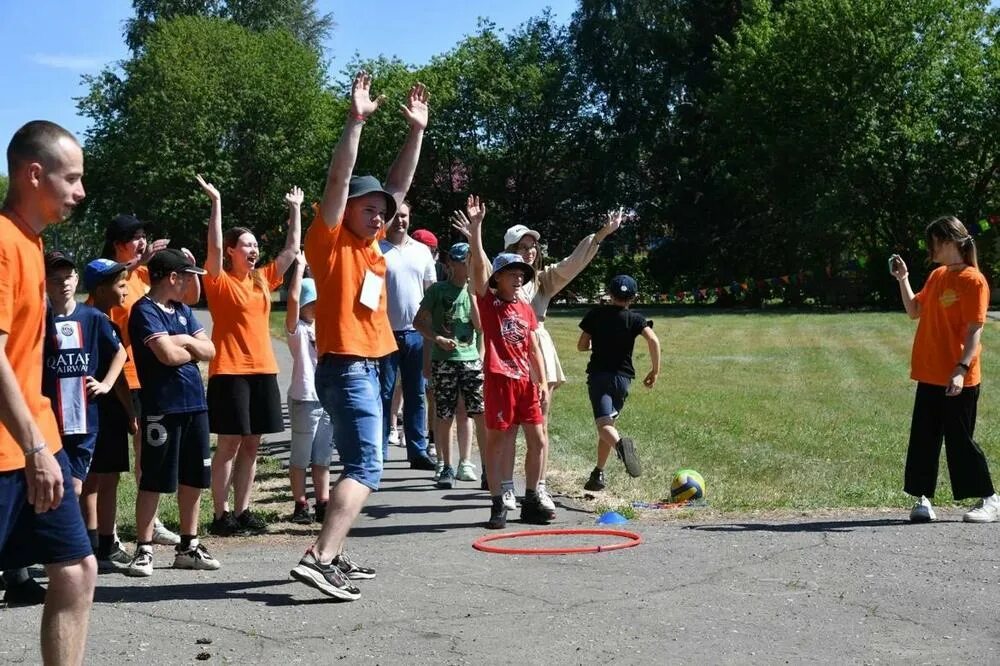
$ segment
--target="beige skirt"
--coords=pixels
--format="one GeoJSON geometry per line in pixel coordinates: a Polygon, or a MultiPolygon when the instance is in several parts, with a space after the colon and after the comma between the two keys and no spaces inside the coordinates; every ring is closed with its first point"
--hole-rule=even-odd
{"type": "Polygon", "coordinates": [[[545,328],[543,323],[540,323],[536,333],[544,363],[547,381],[549,385],[562,385],[566,380],[555,346],[549,333],[545,328]]]}

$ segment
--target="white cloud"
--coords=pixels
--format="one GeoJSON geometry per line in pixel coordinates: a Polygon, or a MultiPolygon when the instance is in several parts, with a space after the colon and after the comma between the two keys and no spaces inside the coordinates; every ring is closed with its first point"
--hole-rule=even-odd
{"type": "Polygon", "coordinates": [[[104,59],[96,57],[55,54],[49,54],[37,53],[30,57],[32,62],[48,67],[60,69],[66,69],[78,71],[96,71],[101,69],[105,63],[104,59]]]}

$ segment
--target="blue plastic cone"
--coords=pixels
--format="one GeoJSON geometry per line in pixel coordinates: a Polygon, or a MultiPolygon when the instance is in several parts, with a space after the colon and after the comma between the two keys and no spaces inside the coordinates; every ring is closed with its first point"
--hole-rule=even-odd
{"type": "Polygon", "coordinates": [[[601,524],[608,525],[625,524],[629,520],[619,513],[614,511],[607,511],[597,518],[596,524],[601,524]]]}

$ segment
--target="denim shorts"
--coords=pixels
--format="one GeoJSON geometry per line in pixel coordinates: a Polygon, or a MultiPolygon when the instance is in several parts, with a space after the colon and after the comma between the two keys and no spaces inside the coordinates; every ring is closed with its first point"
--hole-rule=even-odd
{"type": "Polygon", "coordinates": [[[330,418],[320,402],[295,400],[290,398],[288,402],[291,430],[291,440],[289,466],[304,469],[312,465],[329,466],[332,458],[333,440],[333,430],[330,418]]]}
{"type": "Polygon", "coordinates": [[[623,408],[630,389],[631,379],[623,374],[604,372],[593,372],[588,375],[588,392],[595,420],[607,418],[616,419],[623,408]]]}
{"type": "Polygon", "coordinates": [[[63,474],[63,498],[58,508],[36,515],[34,508],[27,501],[27,483],[24,469],[0,473],[0,569],[13,569],[35,564],[50,564],[83,559],[92,553],[92,547],[75,497],[69,460],[65,451],[61,450],[55,456],[63,474]]]}
{"type": "Polygon", "coordinates": [[[333,424],[334,440],[343,468],[342,476],[353,480],[373,490],[378,490],[383,470],[382,441],[382,403],[378,370],[379,360],[353,356],[326,354],[320,360],[317,366],[315,380],[317,393],[333,424]]]}

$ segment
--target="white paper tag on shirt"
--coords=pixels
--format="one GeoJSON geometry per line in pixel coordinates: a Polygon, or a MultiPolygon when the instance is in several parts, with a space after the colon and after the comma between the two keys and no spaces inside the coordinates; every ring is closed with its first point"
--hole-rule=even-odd
{"type": "Polygon", "coordinates": [[[361,304],[376,312],[379,305],[384,279],[374,274],[371,270],[367,270],[362,287],[360,297],[361,304]]]}

